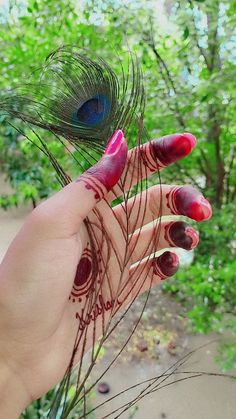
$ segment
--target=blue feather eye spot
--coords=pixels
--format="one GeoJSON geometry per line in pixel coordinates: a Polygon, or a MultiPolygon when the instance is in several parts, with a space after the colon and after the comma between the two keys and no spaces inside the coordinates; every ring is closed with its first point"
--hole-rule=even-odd
{"type": "Polygon", "coordinates": [[[109,99],[105,96],[100,94],[95,96],[83,103],[83,104],[78,110],[76,113],[76,118],[78,124],[78,122],[84,125],[91,126],[95,126],[102,123],[106,118],[111,108],[111,103],[109,99]]]}

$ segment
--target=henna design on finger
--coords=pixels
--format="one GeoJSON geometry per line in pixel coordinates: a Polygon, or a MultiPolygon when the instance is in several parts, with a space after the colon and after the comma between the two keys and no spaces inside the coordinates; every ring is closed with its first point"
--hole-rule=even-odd
{"type": "Polygon", "coordinates": [[[177,271],[179,266],[179,261],[178,256],[174,253],[167,251],[158,257],[154,259],[152,263],[153,271],[154,275],[158,275],[161,281],[162,280],[163,280],[174,275],[177,271]]]}
{"type": "Polygon", "coordinates": [[[142,156],[143,164],[148,167],[151,172],[155,172],[158,168],[159,169],[163,168],[188,155],[196,145],[196,138],[192,134],[188,133],[179,134],[167,135],[157,140],[152,140],[145,148],[141,146],[140,151],[142,156]]]}
{"type": "Polygon", "coordinates": [[[192,134],[188,133],[179,134],[167,135],[158,140],[154,140],[150,143],[152,144],[153,155],[155,155],[155,158],[159,160],[163,167],[165,167],[178,160],[188,155],[196,145],[196,138],[192,134]]]}
{"type": "Polygon", "coordinates": [[[177,192],[182,188],[180,187],[174,187],[170,189],[170,190],[166,195],[167,202],[167,206],[171,211],[172,214],[180,214],[179,210],[176,206],[176,198],[177,192]]]}
{"type": "Polygon", "coordinates": [[[210,203],[203,196],[200,192],[191,186],[181,186],[179,187],[174,187],[168,192],[166,196],[167,202],[167,207],[170,208],[172,214],[180,215],[184,215],[197,221],[201,221],[209,219],[212,215],[212,211],[210,203]]]}
{"type": "Polygon", "coordinates": [[[150,142],[145,146],[141,146],[140,149],[140,154],[142,159],[143,165],[147,167],[150,171],[152,173],[156,172],[159,169],[163,167],[160,162],[155,155],[155,154],[153,151],[153,146],[152,142],[150,142]]]}
{"type": "Polygon", "coordinates": [[[124,169],[126,161],[127,151],[128,148],[122,130],[117,130],[109,142],[104,154],[102,158],[93,166],[78,178],[76,182],[84,182],[86,189],[91,189],[94,193],[94,197],[97,201],[103,199],[106,193],[111,190],[113,186],[117,183],[124,169]]]}
{"type": "Polygon", "coordinates": [[[107,192],[107,190],[102,183],[97,180],[95,176],[91,176],[89,173],[86,172],[80,176],[80,178],[75,182],[82,182],[85,184],[85,188],[94,192],[94,197],[96,201],[98,201],[104,198],[104,197],[107,192]]]}
{"type": "Polygon", "coordinates": [[[199,236],[198,232],[186,223],[181,221],[176,221],[178,222],[172,222],[166,225],[165,228],[164,239],[168,242],[171,247],[180,247],[186,250],[190,250],[196,247],[199,241],[199,236]]]}

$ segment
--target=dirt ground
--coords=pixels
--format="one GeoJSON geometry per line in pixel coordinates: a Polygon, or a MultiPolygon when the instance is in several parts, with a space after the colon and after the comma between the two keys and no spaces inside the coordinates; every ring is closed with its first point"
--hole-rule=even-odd
{"type": "MultiPolygon", "coordinates": [[[[164,373],[170,374],[170,378],[162,377],[154,383],[162,388],[143,398],[135,412],[133,407],[134,416],[130,415],[131,411],[122,413],[121,417],[127,419],[131,418],[142,419],[236,419],[236,383],[229,379],[212,376],[203,376],[183,380],[189,374],[178,374],[182,372],[205,372],[216,373],[220,372],[214,360],[219,342],[223,338],[215,335],[199,336],[192,336],[186,332],[186,319],[179,314],[175,304],[159,290],[151,296],[145,315],[129,345],[117,362],[102,379],[110,386],[110,393],[106,395],[96,394],[94,405],[101,403],[130,386],[148,379],[159,376],[164,373]],[[192,350],[196,351],[183,362],[185,355],[189,354],[192,350]],[[172,374],[174,365],[179,366],[176,370],[176,374],[172,374]],[[177,382],[180,378],[184,381],[177,382]],[[156,315],[152,316],[154,310],[156,315]]],[[[109,413],[133,399],[148,385],[146,384],[130,391],[102,406],[96,412],[96,419],[104,418],[109,413]]],[[[95,378],[105,370],[121,346],[125,333],[116,331],[116,335],[109,345],[102,360],[98,363],[95,378]]],[[[124,327],[131,329],[135,321],[130,312],[124,327]]],[[[108,417],[117,418],[117,412],[108,417]]],[[[134,307],[137,312],[140,308],[134,307]]]]}
{"type": "MultiPolygon", "coordinates": [[[[194,353],[178,371],[189,371],[220,372],[214,360],[218,342],[209,342],[220,337],[215,335],[201,336],[193,336],[188,334],[186,330],[187,319],[183,310],[159,289],[153,292],[140,324],[130,342],[120,358],[108,371],[102,379],[110,386],[110,391],[107,395],[97,393],[92,402],[93,406],[107,402],[94,412],[96,419],[101,419],[124,404],[131,400],[145,388],[141,386],[135,388],[108,402],[108,399],[114,396],[119,392],[144,380],[159,376],[165,372],[170,372],[169,368],[179,361],[186,354],[194,348],[207,344],[201,349],[197,349],[194,353]]],[[[176,374],[169,377],[168,382],[164,376],[155,382],[161,388],[147,396],[139,402],[138,407],[122,413],[121,418],[128,419],[236,419],[236,381],[212,376],[197,377],[179,382],[176,380],[186,377],[186,374],[176,374]],[[165,386],[169,382],[175,383],[165,386]]],[[[91,381],[96,380],[107,367],[121,347],[125,337],[132,329],[136,322],[144,301],[144,297],[136,302],[125,321],[109,341],[102,357],[91,376],[91,381]]],[[[2,259],[8,246],[21,226],[30,209],[20,208],[5,212],[0,209],[0,260],[2,259]]],[[[3,181],[0,185],[1,194],[7,189],[3,181]]],[[[121,411],[110,414],[108,418],[116,418],[121,411]]],[[[149,391],[155,388],[153,384],[149,391]]]]}

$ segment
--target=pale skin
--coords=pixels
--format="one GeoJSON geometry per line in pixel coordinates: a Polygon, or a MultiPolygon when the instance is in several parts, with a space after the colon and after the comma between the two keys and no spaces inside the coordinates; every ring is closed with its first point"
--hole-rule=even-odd
{"type": "MultiPolygon", "coordinates": [[[[20,231],[12,242],[0,267],[0,417],[15,419],[34,400],[40,397],[62,379],[70,360],[75,337],[79,325],[83,334],[85,320],[87,337],[86,350],[93,344],[94,321],[96,321],[96,339],[100,335],[105,323],[109,322],[110,313],[128,304],[140,294],[178,270],[178,260],[170,251],[166,257],[152,259],[145,263],[141,260],[154,251],[174,247],[182,247],[189,250],[198,244],[198,234],[194,229],[182,223],[161,221],[159,241],[156,240],[157,233],[155,225],[150,226],[142,231],[141,227],[158,218],[160,208],[158,204],[162,198],[162,215],[184,215],[199,221],[207,220],[211,215],[211,206],[197,191],[190,187],[180,187],[175,185],[153,186],[144,196],[140,195],[128,201],[126,212],[121,204],[111,210],[111,203],[115,196],[121,195],[120,188],[117,184],[119,178],[123,179],[123,187],[126,191],[142,177],[148,176],[157,170],[157,165],[161,169],[190,153],[195,145],[195,138],[189,134],[174,134],[153,142],[153,149],[148,142],[140,151],[127,151],[127,144],[122,132],[117,131],[110,142],[106,153],[96,166],[76,181],[71,183],[40,205],[29,215],[20,231]],[[97,312],[91,317],[83,317],[83,309],[86,303],[86,294],[81,292],[83,280],[82,259],[88,269],[90,241],[84,222],[86,217],[94,225],[95,244],[101,247],[98,280],[103,276],[103,260],[108,259],[108,270],[105,279],[98,289],[97,297],[102,313],[97,312]],[[121,226],[125,224],[127,211],[130,212],[129,233],[133,235],[127,250],[121,226]],[[142,153],[142,163],[145,170],[140,173],[134,163],[136,152],[142,153]],[[128,258],[121,280],[119,261],[123,261],[125,257],[125,248],[128,258]],[[105,236],[113,243],[108,258],[106,242],[105,236]],[[102,236],[97,220],[102,220],[102,225],[106,235],[102,236]],[[124,165],[129,165],[128,175],[124,178],[124,165]],[[120,302],[113,301],[118,293],[120,302]],[[138,269],[132,265],[140,261],[138,269]]],[[[79,348],[76,361],[81,357],[79,348]]]]}

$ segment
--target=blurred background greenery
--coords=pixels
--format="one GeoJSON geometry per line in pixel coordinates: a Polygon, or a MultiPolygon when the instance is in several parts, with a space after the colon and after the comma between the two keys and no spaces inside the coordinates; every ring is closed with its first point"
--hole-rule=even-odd
{"type": "MultiPolygon", "coordinates": [[[[120,68],[113,56],[128,48],[136,53],[142,66],[147,96],[145,124],[151,138],[175,132],[189,131],[198,137],[198,145],[191,157],[171,167],[162,177],[162,182],[181,183],[190,183],[199,188],[212,203],[214,215],[211,220],[198,226],[201,237],[195,260],[188,269],[182,270],[163,288],[188,309],[189,326],[196,332],[205,333],[211,331],[221,332],[228,328],[236,334],[236,260],[235,212],[236,192],[236,143],[235,139],[236,77],[236,0],[85,0],[81,1],[73,0],[58,1],[54,0],[0,0],[0,70],[0,90],[4,92],[24,82],[33,71],[41,66],[47,55],[59,45],[72,44],[95,51],[113,64],[115,71],[119,72],[120,68]]],[[[0,169],[13,188],[13,194],[0,195],[0,206],[6,210],[23,202],[35,205],[59,187],[47,159],[1,117],[0,130],[0,169]]],[[[226,342],[220,349],[219,360],[224,370],[236,365],[236,344],[226,342]]],[[[52,145],[55,155],[61,155],[61,147],[56,142],[52,145]]]]}

